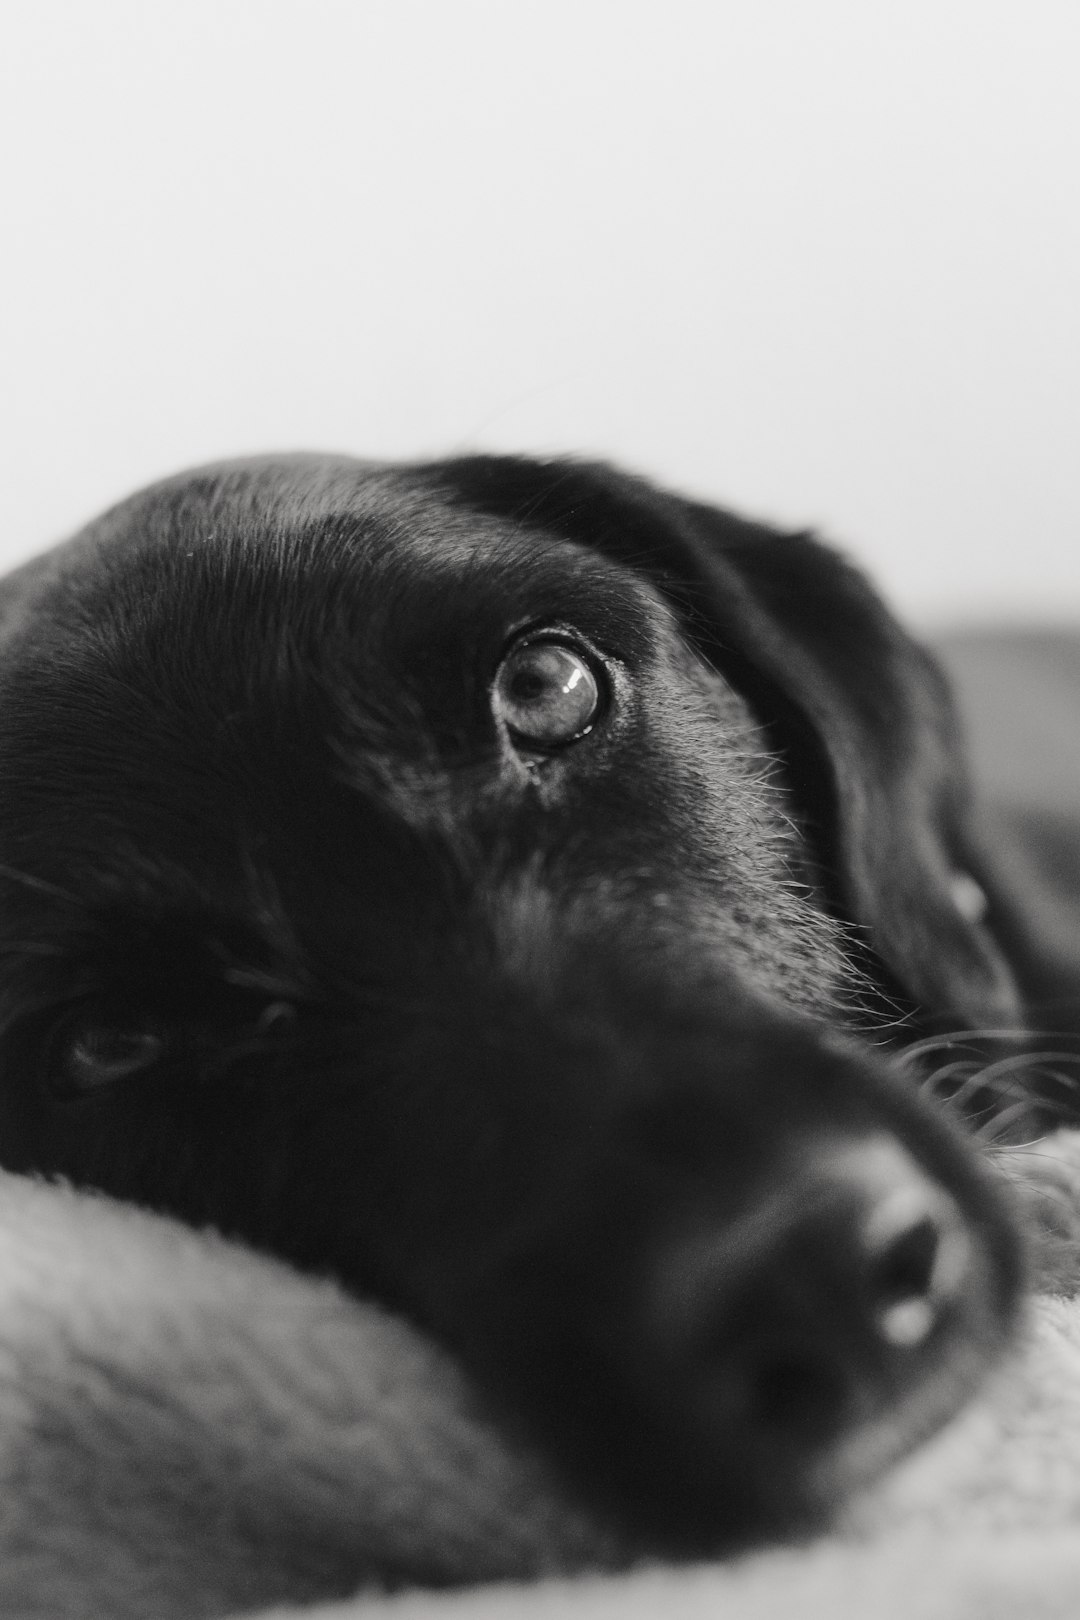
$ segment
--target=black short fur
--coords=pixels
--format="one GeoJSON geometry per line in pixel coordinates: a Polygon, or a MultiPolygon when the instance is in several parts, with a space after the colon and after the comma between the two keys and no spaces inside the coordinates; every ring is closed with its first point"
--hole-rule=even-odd
{"type": "Polygon", "coordinates": [[[457,1351],[507,1416],[547,1447],[571,1480],[656,1546],[695,1550],[805,1530],[949,1415],[1009,1335],[1020,1282],[1009,1211],[957,1130],[887,1062],[887,1047],[930,1029],[1015,1022],[1019,997],[991,927],[956,904],[956,874],[979,874],[960,750],[943,680],[854,570],[809,536],[776,533],[597,466],[480,457],[410,468],[291,456],[207,468],[145,491],[6,583],[0,596],[0,1162],[70,1177],[242,1237],[399,1307],[457,1351]],[[598,676],[603,708],[587,736],[549,751],[522,746],[492,710],[492,682],[514,638],[547,630],[578,651],[598,676]],[[925,1212],[882,1269],[865,1231],[896,1183],[925,1212]],[[886,1308],[913,1302],[937,1314],[911,1346],[876,1330],[886,1308]],[[927,1233],[965,1258],[947,1290],[917,1247],[927,1233]]]}

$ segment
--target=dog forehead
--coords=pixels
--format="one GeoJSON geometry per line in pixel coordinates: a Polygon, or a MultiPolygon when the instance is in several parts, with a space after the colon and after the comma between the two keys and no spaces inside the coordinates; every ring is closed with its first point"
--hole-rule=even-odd
{"type": "Polygon", "coordinates": [[[9,585],[7,646],[0,645],[0,750],[14,765],[33,754],[35,780],[56,777],[59,800],[73,772],[95,782],[132,771],[131,760],[203,777],[244,778],[246,763],[263,767],[268,743],[275,758],[327,746],[384,754],[394,767],[411,757],[431,764],[442,744],[472,748],[507,637],[527,623],[560,621],[580,628],[621,657],[636,656],[662,636],[667,611],[651,584],[584,545],[455,505],[401,469],[319,458],[273,458],[198,470],[135,495],[9,585]]]}
{"type": "Polygon", "coordinates": [[[30,618],[99,644],[111,632],[123,639],[163,635],[167,646],[193,634],[205,644],[223,632],[240,630],[247,651],[288,626],[288,639],[321,641],[335,627],[354,638],[356,650],[387,639],[404,646],[443,625],[470,631],[515,629],[514,618],[587,618],[581,628],[649,643],[669,614],[658,590],[640,573],[579,541],[465,506],[408,467],[312,456],[255,458],[208,467],[164,481],[128,499],[26,573],[27,592],[6,590],[9,625],[30,618]],[[19,614],[20,595],[32,597],[31,614],[19,614]]]}

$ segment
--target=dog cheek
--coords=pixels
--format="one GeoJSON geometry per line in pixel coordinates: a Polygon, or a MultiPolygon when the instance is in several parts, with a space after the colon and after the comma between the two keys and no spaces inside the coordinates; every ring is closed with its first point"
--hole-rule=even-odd
{"type": "MultiPolygon", "coordinates": [[[[817,900],[808,854],[779,788],[759,770],[756,775],[736,759],[719,755],[706,766],[672,761],[665,775],[666,796],[654,815],[663,832],[652,845],[665,853],[641,864],[647,875],[625,906],[625,924],[632,934],[652,933],[654,945],[703,981],[734,974],[783,1005],[844,1024],[871,995],[870,984],[856,966],[848,932],[817,900]]],[[[698,758],[711,759],[704,746],[698,758]]],[[[648,821],[639,811],[638,826],[648,821]]]]}

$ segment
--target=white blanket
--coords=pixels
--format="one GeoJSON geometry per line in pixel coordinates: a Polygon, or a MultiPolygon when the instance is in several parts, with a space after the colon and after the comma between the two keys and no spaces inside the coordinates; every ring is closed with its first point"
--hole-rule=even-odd
{"type": "MultiPolygon", "coordinates": [[[[592,1620],[667,1615],[683,1620],[1030,1620],[1080,1617],[1080,1301],[1047,1295],[1033,1305],[1023,1348],[954,1428],[853,1511],[847,1525],[816,1545],[704,1568],[617,1570],[627,1557],[588,1515],[563,1499],[540,1461],[519,1451],[490,1424],[456,1366],[400,1321],[237,1246],[91,1195],[0,1173],[0,1615],[68,1620],[149,1620],[249,1614],[293,1620],[353,1616],[592,1620]]],[[[1080,1142],[1065,1137],[1038,1157],[1058,1220],[1058,1275],[1075,1271],[1080,1142]]]]}

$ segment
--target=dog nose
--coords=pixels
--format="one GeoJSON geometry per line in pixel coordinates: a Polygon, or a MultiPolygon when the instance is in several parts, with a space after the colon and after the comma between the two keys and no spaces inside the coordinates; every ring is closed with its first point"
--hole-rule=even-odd
{"type": "Polygon", "coordinates": [[[668,1376],[678,1378],[698,1441],[742,1458],[749,1480],[755,1471],[775,1469],[824,1481],[835,1475],[838,1492],[872,1471],[874,1455],[884,1447],[890,1460],[940,1419],[940,1371],[965,1336],[982,1285],[964,1219],[952,1198],[894,1140],[881,1136],[837,1148],[818,1147],[755,1200],[753,1211],[729,1224],[698,1220],[667,1243],[657,1265],[652,1315],[668,1376]]]}

